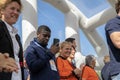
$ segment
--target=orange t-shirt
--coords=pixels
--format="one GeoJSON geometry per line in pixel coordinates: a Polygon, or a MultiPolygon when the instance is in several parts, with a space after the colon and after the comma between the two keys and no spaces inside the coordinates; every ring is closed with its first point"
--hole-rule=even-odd
{"type": "Polygon", "coordinates": [[[99,78],[97,74],[93,68],[86,66],[83,68],[82,75],[82,79],[91,80],[99,80],[99,78]]]}
{"type": "Polygon", "coordinates": [[[74,66],[73,68],[72,64],[70,64],[68,60],[61,58],[63,57],[58,57],[57,60],[57,65],[60,77],[60,80],[77,80],[77,79],[73,73],[71,72],[74,70],[74,66]]]}

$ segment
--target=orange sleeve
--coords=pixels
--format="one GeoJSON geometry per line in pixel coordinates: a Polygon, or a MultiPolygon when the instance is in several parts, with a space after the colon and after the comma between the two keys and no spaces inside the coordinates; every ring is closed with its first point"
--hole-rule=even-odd
{"type": "Polygon", "coordinates": [[[73,70],[68,61],[63,59],[59,57],[57,59],[57,65],[60,76],[61,77],[69,77],[72,73],[73,70]]]}
{"type": "Polygon", "coordinates": [[[83,79],[87,79],[89,75],[89,72],[87,68],[85,66],[84,69],[82,73],[82,77],[83,79]]]}
{"type": "Polygon", "coordinates": [[[85,69],[84,67],[82,74],[83,72],[82,77],[82,79],[91,80],[99,80],[99,78],[97,74],[94,69],[91,68],[87,66],[85,66],[85,69]]]}

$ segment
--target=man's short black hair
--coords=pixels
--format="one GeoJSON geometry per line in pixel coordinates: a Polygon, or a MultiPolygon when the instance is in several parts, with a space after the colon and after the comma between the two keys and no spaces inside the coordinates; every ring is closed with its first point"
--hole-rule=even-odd
{"type": "Polygon", "coordinates": [[[42,25],[38,27],[37,33],[39,33],[43,30],[50,32],[51,32],[50,28],[49,27],[45,25],[42,25]]]}
{"type": "Polygon", "coordinates": [[[66,39],[65,40],[65,41],[73,43],[73,40],[74,42],[75,38],[68,38],[66,39]]]}

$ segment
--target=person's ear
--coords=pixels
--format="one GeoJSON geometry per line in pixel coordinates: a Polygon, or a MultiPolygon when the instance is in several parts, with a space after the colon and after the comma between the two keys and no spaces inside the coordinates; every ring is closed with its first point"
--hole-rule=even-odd
{"type": "Polygon", "coordinates": [[[63,50],[59,49],[59,53],[60,52],[63,50]]]}
{"type": "Polygon", "coordinates": [[[0,19],[2,17],[3,13],[3,9],[0,9],[0,19]]]}
{"type": "Polygon", "coordinates": [[[41,34],[37,33],[37,38],[41,36],[39,35],[41,34]]]}

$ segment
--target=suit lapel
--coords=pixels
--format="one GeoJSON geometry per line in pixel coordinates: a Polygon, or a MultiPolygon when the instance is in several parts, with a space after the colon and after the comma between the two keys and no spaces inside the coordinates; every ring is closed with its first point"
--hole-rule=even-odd
{"type": "Polygon", "coordinates": [[[20,39],[20,37],[17,33],[15,36],[20,48],[19,52],[19,56],[18,56],[21,60],[21,57],[24,56],[20,53],[24,53],[21,51],[23,51],[22,46],[20,39]]]}
{"type": "Polygon", "coordinates": [[[13,43],[9,32],[6,25],[5,26],[4,28],[7,35],[8,39],[10,42],[12,49],[13,47],[13,43]]]}
{"type": "Polygon", "coordinates": [[[10,42],[10,44],[13,51],[13,43],[11,37],[7,28],[7,27],[4,22],[0,20],[0,23],[4,26],[2,26],[4,30],[7,35],[7,37],[10,42]]]}

